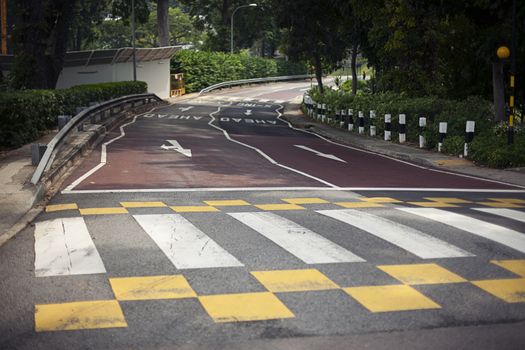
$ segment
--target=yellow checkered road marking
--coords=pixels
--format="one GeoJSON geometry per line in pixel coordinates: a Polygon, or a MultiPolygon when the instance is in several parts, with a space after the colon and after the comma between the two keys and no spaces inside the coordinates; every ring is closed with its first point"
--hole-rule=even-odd
{"type": "Polygon", "coordinates": [[[411,264],[409,265],[386,265],[378,266],[378,268],[405,284],[411,285],[434,284],[468,282],[465,279],[436,264],[411,264]]]}
{"type": "Polygon", "coordinates": [[[316,269],[307,269],[305,270],[288,270],[266,271],[255,271],[251,273],[255,278],[271,292],[287,292],[310,291],[336,289],[340,287],[337,285],[316,269]]]}
{"type": "Polygon", "coordinates": [[[46,207],[46,212],[51,212],[69,210],[73,210],[78,209],[78,207],[76,203],[66,203],[68,204],[64,204],[48,205],[46,207]]]}

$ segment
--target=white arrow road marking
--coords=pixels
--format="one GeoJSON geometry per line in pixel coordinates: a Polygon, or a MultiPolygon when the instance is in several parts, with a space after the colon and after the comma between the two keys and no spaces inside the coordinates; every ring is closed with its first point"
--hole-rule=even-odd
{"type": "Polygon", "coordinates": [[[187,111],[193,108],[193,106],[189,106],[187,107],[183,107],[177,108],[180,110],[184,112],[185,111],[187,111]]]}
{"type": "Polygon", "coordinates": [[[191,149],[185,149],[175,140],[166,140],[167,142],[171,144],[171,146],[162,145],[161,148],[165,150],[174,150],[186,156],[187,157],[192,157],[191,149]]]}
{"type": "Polygon", "coordinates": [[[335,155],[322,153],[316,150],[310,148],[306,146],[300,145],[294,145],[294,146],[311,152],[319,156],[334,160],[339,161],[344,163],[348,163],[347,162],[341,159],[336,156],[335,155]]]}
{"type": "Polygon", "coordinates": [[[248,116],[252,114],[252,110],[249,109],[248,108],[244,114],[248,116]]]}

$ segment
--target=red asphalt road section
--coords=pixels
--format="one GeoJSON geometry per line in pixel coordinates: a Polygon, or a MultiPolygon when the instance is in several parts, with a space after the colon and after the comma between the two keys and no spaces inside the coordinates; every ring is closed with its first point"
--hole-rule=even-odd
{"type": "MultiPolygon", "coordinates": [[[[302,187],[319,186],[318,182],[288,170],[273,165],[254,151],[227,140],[221,132],[208,125],[210,117],[202,116],[201,120],[180,120],[139,118],[135,123],[125,127],[126,136],[107,146],[107,164],[79,184],[74,190],[144,189],[212,187],[283,187],[298,186],[302,187]],[[173,150],[163,150],[161,146],[170,144],[165,140],[177,140],[184,149],[191,149],[192,154],[191,158],[173,150]]],[[[100,152],[94,152],[70,177],[65,183],[68,185],[100,163],[100,152]]],[[[105,142],[121,134],[113,133],[106,138],[105,142]]],[[[172,109],[171,113],[176,114],[180,113],[172,109]]],[[[216,109],[210,108],[208,113],[216,109]]]]}
{"type": "MultiPolygon", "coordinates": [[[[185,113],[200,116],[189,120],[169,119],[170,114],[181,114],[179,105],[171,107],[163,112],[168,115],[161,119],[140,117],[136,122],[125,128],[126,136],[110,144],[107,149],[107,164],[81,182],[73,190],[161,189],[240,187],[328,187],[324,183],[273,164],[255,151],[226,139],[222,132],[209,126],[209,115],[217,108],[200,106],[185,113]],[[161,145],[169,145],[168,140],[177,140],[184,149],[191,149],[192,157],[187,157],[177,151],[161,149],[161,145]]],[[[325,141],[313,135],[291,129],[288,125],[276,119],[276,114],[272,109],[252,108],[252,116],[244,115],[246,108],[224,107],[216,116],[215,124],[226,130],[232,138],[259,149],[279,163],[341,187],[435,188],[494,189],[515,189],[515,187],[421,168],[373,154],[351,149],[325,141]],[[335,156],[345,161],[345,163],[323,157],[295,145],[305,146],[319,152],[335,156]],[[267,123],[256,123],[256,119],[277,121],[275,125],[267,123]]],[[[65,183],[68,185],[100,163],[100,152],[93,152],[65,183]]],[[[106,141],[118,136],[120,131],[107,136],[106,141]]]]}
{"type": "MultiPolygon", "coordinates": [[[[280,122],[276,125],[267,125],[219,123],[228,132],[232,138],[257,148],[261,150],[279,163],[304,172],[340,187],[389,187],[418,188],[449,188],[482,189],[515,189],[515,187],[422,168],[370,153],[356,150],[330,143],[314,135],[291,129],[288,125],[280,122]],[[348,163],[345,163],[319,156],[312,152],[296,147],[296,145],[302,145],[325,154],[332,154],[348,163]]],[[[233,115],[238,118],[245,117],[231,108],[223,111],[218,115],[233,115]]]]}

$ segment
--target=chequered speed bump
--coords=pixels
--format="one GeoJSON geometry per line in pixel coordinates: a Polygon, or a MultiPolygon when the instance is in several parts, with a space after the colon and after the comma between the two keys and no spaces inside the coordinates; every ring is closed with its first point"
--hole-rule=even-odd
{"type": "Polygon", "coordinates": [[[330,203],[329,201],[319,198],[283,198],[282,200],[288,203],[293,204],[301,205],[302,204],[325,204],[330,203]]]}
{"type": "Polygon", "coordinates": [[[437,284],[468,282],[467,280],[456,274],[436,264],[431,263],[429,264],[418,264],[396,265],[386,265],[378,266],[378,268],[405,284],[410,285],[437,284]]]}
{"type": "Polygon", "coordinates": [[[176,212],[219,212],[220,210],[212,206],[171,206],[170,208],[176,212]]]}
{"type": "Polygon", "coordinates": [[[35,306],[35,328],[36,332],[51,331],[90,329],[112,328],[127,327],[127,323],[125,319],[121,308],[117,300],[97,300],[95,301],[90,301],[74,302],[58,304],[41,304],[35,306]]]}
{"type": "Polygon", "coordinates": [[[408,204],[424,207],[440,208],[457,207],[459,206],[456,204],[467,204],[472,202],[465,200],[457,198],[443,197],[425,197],[424,199],[428,200],[428,202],[408,202],[408,204]]]}
{"type": "Polygon", "coordinates": [[[514,303],[525,302],[525,278],[517,278],[515,279],[500,279],[492,280],[472,281],[472,285],[473,284],[496,297],[505,301],[509,303],[514,303]]]}
{"type": "Polygon", "coordinates": [[[380,207],[384,207],[384,205],[379,203],[373,202],[359,202],[355,201],[357,202],[335,202],[336,205],[346,208],[363,208],[380,207]]]}
{"type": "Polygon", "coordinates": [[[525,277],[525,259],[521,260],[494,260],[490,262],[494,264],[495,264],[522,277],[525,277]]]}
{"type": "Polygon", "coordinates": [[[365,202],[374,203],[402,203],[402,201],[394,198],[388,197],[360,197],[356,199],[358,199],[365,202]]]}
{"type": "Polygon", "coordinates": [[[148,202],[140,201],[136,201],[132,202],[120,202],[121,206],[125,207],[126,208],[151,208],[166,207],[168,206],[164,203],[159,201],[152,201],[148,202]]]}
{"type": "Polygon", "coordinates": [[[247,202],[243,200],[208,200],[210,201],[205,201],[203,202],[209,206],[250,206],[250,203],[247,202]]]}
{"type": "Polygon", "coordinates": [[[288,270],[266,271],[257,271],[251,272],[256,279],[270,291],[275,293],[282,292],[314,291],[336,289],[340,287],[319,271],[315,269],[306,269],[304,270],[288,270]]]}
{"type": "Polygon", "coordinates": [[[491,201],[489,202],[477,202],[477,204],[480,204],[486,206],[498,208],[525,208],[525,200],[512,198],[487,198],[491,201]]]}
{"type": "Polygon", "coordinates": [[[126,208],[122,207],[108,207],[106,208],[85,208],[79,209],[80,214],[83,215],[101,215],[120,214],[127,214],[128,212],[126,208]]]}
{"type": "Polygon", "coordinates": [[[167,299],[176,299],[197,297],[195,292],[188,283],[184,276],[180,275],[169,275],[165,276],[128,277],[122,278],[110,278],[110,283],[117,300],[144,300],[167,299]]]}
{"type": "Polygon", "coordinates": [[[303,207],[295,204],[260,204],[258,205],[254,205],[258,208],[266,211],[277,210],[303,210],[307,209],[303,207]]]}
{"type": "Polygon", "coordinates": [[[386,312],[431,309],[437,309],[441,306],[412,287],[407,285],[386,285],[384,286],[368,286],[343,288],[343,290],[355,299],[367,309],[372,312],[386,312]]]}
{"type": "Polygon", "coordinates": [[[225,294],[219,295],[200,296],[199,300],[203,307],[212,319],[216,322],[228,322],[251,321],[292,318],[296,316],[271,292],[259,292],[257,293],[225,294]]]}
{"type": "Polygon", "coordinates": [[[68,203],[64,204],[47,205],[45,211],[47,212],[52,212],[68,210],[74,210],[78,209],[78,207],[76,203],[68,203]]]}

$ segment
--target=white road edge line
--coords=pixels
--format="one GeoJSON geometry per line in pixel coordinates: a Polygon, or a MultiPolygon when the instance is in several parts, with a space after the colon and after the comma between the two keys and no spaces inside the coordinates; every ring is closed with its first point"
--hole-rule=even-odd
{"type": "Polygon", "coordinates": [[[219,187],[215,188],[170,188],[148,189],[118,189],[96,190],[63,190],[61,194],[118,193],[160,193],[193,192],[218,192],[251,191],[336,191],[349,191],[354,192],[358,191],[381,192],[452,192],[475,193],[525,193],[525,190],[473,189],[447,188],[380,188],[376,187],[372,188],[364,187],[340,187],[336,188],[328,187],[219,187]]]}
{"type": "Polygon", "coordinates": [[[378,156],[398,162],[402,163],[418,168],[440,173],[474,179],[482,181],[490,182],[513,187],[525,189],[525,186],[518,185],[500,181],[488,179],[471,175],[461,174],[443,170],[435,169],[428,167],[422,166],[398,159],[389,156],[366,150],[360,149],[355,147],[342,144],[328,139],[312,131],[309,131],[297,128],[291,125],[291,123],[286,120],[282,118],[282,113],[278,110],[283,109],[284,111],[284,107],[281,103],[276,111],[280,115],[276,118],[285,123],[292,129],[305,133],[311,134],[328,142],[339,146],[357,151],[378,156]]]}

